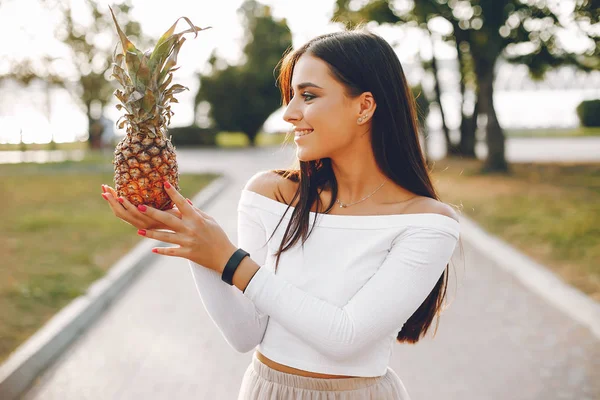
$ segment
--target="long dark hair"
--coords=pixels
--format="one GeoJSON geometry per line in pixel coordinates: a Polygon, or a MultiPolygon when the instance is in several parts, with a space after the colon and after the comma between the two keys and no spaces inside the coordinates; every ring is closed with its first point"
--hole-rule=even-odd
{"type": "MultiPolygon", "coordinates": [[[[346,96],[354,98],[367,91],[372,93],[377,106],[372,118],[372,149],[378,166],[385,175],[403,188],[421,196],[440,200],[431,181],[427,165],[419,143],[416,104],[399,60],[391,46],[381,37],[363,28],[354,29],[317,36],[295,51],[288,50],[277,66],[279,70],[278,81],[284,105],[289,104],[291,97],[291,80],[294,67],[301,56],[307,53],[326,62],[335,78],[346,87],[346,96]]],[[[332,192],[331,202],[324,213],[328,213],[334,205],[338,194],[337,182],[331,166],[330,157],[311,161],[297,161],[299,168],[273,171],[299,185],[275,231],[279,226],[290,208],[299,197],[276,255],[276,270],[282,253],[292,247],[302,238],[302,247],[314,227],[308,232],[311,207],[316,201],[318,211],[322,209],[319,192],[328,185],[332,192]]],[[[416,343],[428,330],[434,317],[440,313],[446,295],[448,270],[448,265],[429,295],[403,326],[397,337],[398,342],[416,343]]]]}

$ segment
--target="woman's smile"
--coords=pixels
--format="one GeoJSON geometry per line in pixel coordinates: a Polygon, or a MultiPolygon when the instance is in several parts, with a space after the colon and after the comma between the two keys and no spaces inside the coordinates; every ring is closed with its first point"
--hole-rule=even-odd
{"type": "Polygon", "coordinates": [[[313,129],[307,129],[303,130],[296,130],[295,133],[295,138],[293,139],[297,140],[302,137],[306,136],[313,132],[313,129]]]}

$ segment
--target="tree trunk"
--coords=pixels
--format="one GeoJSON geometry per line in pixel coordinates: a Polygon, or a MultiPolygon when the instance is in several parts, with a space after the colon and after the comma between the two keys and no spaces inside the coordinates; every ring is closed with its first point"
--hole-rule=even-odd
{"type": "Polygon", "coordinates": [[[429,35],[432,47],[432,66],[434,81],[434,88],[435,92],[436,100],[439,106],[442,122],[442,128],[446,142],[446,146],[447,154],[453,154],[454,150],[449,136],[449,130],[446,123],[445,115],[442,104],[441,97],[441,89],[439,84],[438,75],[438,68],[437,59],[433,50],[434,42],[431,32],[429,32],[429,35]]]}
{"type": "Polygon", "coordinates": [[[257,132],[253,132],[255,133],[246,133],[247,136],[249,140],[249,146],[252,147],[256,147],[257,145],[256,140],[257,136],[257,132]]]}
{"type": "Polygon", "coordinates": [[[478,108],[478,100],[477,100],[471,117],[467,116],[464,111],[466,87],[464,77],[466,67],[465,62],[464,55],[460,48],[460,40],[456,39],[455,42],[458,58],[460,79],[461,107],[460,141],[455,152],[462,157],[474,159],[476,158],[475,149],[476,140],[475,139],[475,135],[477,123],[478,108]]]}
{"type": "Polygon", "coordinates": [[[23,140],[23,133],[22,129],[20,129],[19,134],[19,150],[21,151],[25,151],[27,150],[27,146],[23,140]]]}
{"type": "Polygon", "coordinates": [[[94,119],[91,114],[91,103],[86,103],[87,114],[88,122],[88,140],[89,148],[93,150],[100,149],[102,148],[101,137],[103,128],[99,121],[94,119]]]}
{"type": "Polygon", "coordinates": [[[479,99],[477,99],[474,108],[472,115],[468,116],[463,113],[460,127],[461,135],[459,146],[459,152],[462,157],[475,159],[476,157],[475,151],[476,139],[477,117],[479,113],[479,99]]]}
{"type": "MultiPolygon", "coordinates": [[[[46,117],[50,126],[52,125],[52,107],[51,88],[50,84],[47,80],[45,83],[45,111],[46,117]]],[[[49,143],[49,150],[56,150],[57,146],[54,137],[54,130],[50,128],[51,134],[51,139],[49,143]]]]}
{"type": "Polygon", "coordinates": [[[483,172],[508,172],[509,170],[505,155],[505,140],[504,133],[500,125],[495,111],[493,97],[494,67],[495,61],[481,60],[476,60],[476,70],[479,92],[478,100],[483,112],[487,115],[486,138],[486,142],[488,154],[483,167],[483,172]]]}

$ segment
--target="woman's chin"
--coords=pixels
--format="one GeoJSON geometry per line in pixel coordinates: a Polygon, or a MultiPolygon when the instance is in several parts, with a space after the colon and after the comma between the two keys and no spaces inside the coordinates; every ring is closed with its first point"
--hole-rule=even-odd
{"type": "Polygon", "coordinates": [[[311,152],[307,149],[302,146],[297,146],[296,151],[296,155],[299,161],[305,162],[317,160],[321,157],[319,157],[311,152]]]}

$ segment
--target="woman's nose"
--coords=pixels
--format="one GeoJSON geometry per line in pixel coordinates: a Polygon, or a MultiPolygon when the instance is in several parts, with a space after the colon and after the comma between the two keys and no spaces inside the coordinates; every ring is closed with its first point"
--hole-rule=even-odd
{"type": "Polygon", "coordinates": [[[302,115],[300,111],[291,106],[291,104],[288,104],[283,116],[284,121],[288,122],[289,123],[293,123],[298,121],[302,119],[302,115]]]}

